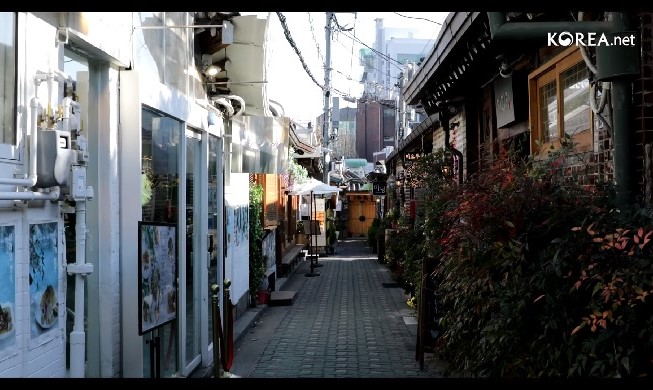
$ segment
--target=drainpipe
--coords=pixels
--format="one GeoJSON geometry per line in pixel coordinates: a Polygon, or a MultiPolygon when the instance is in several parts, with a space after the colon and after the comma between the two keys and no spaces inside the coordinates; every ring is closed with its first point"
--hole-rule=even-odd
{"type": "MultiPolygon", "coordinates": [[[[614,176],[616,183],[616,199],[618,208],[622,210],[626,210],[634,204],[634,199],[633,190],[635,181],[633,177],[635,172],[633,154],[634,132],[631,126],[631,118],[630,101],[632,94],[631,81],[626,77],[617,77],[612,82],[612,89],[611,93],[612,103],[612,114],[614,141],[614,176]]],[[[612,13],[613,23],[616,31],[627,31],[628,25],[628,15],[625,13],[612,13]]]]}
{"type": "MultiPolygon", "coordinates": [[[[85,312],[85,282],[88,275],[93,272],[93,263],[86,263],[86,237],[87,233],[86,218],[86,203],[94,197],[93,188],[86,185],[87,163],[88,158],[86,141],[84,137],[78,134],[76,144],[78,150],[77,159],[71,168],[71,174],[70,195],[75,202],[76,223],[75,227],[76,237],[76,262],[66,265],[67,274],[75,275],[75,285],[74,318],[73,329],[70,334],[70,376],[74,378],[85,378],[86,357],[85,352],[86,348],[84,324],[85,312]]],[[[69,112],[70,100],[64,100],[64,126],[67,127],[69,123],[69,112]]]]}
{"type": "MultiPolygon", "coordinates": [[[[632,96],[631,83],[626,74],[613,77],[611,95],[612,105],[614,144],[614,179],[616,183],[616,195],[617,207],[621,210],[628,210],[634,203],[634,161],[632,155],[633,133],[630,120],[630,100],[632,96]]],[[[628,24],[628,13],[611,12],[612,21],[548,22],[507,22],[505,13],[497,12],[488,12],[489,27],[492,39],[515,39],[544,38],[549,33],[569,32],[574,33],[579,32],[612,33],[627,32],[628,24]]],[[[623,64],[628,60],[617,56],[619,61],[623,64]]]]}
{"type": "MultiPolygon", "coordinates": [[[[86,200],[92,198],[92,188],[88,187],[85,192],[90,192],[90,196],[85,196],[75,197],[75,205],[76,223],[75,227],[76,235],[76,262],[66,266],[67,273],[75,276],[75,285],[74,318],[73,329],[70,334],[70,376],[73,378],[81,378],[85,377],[85,365],[86,361],[85,352],[85,332],[84,328],[85,308],[85,296],[84,296],[86,276],[93,272],[93,264],[87,263],[85,258],[86,246],[86,200]]],[[[79,179],[79,184],[83,185],[85,181],[86,167],[75,167],[73,175],[76,175],[75,170],[79,179]],[[83,170],[83,180],[81,174],[83,170]]]]}

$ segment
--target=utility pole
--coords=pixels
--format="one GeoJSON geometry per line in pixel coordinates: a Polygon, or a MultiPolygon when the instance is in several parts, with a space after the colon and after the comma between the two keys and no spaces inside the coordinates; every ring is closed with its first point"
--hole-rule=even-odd
{"type": "Polygon", "coordinates": [[[328,169],[326,161],[326,155],[327,151],[324,149],[328,148],[329,134],[329,126],[331,122],[330,113],[330,79],[331,65],[330,50],[331,28],[333,17],[333,12],[326,12],[326,24],[325,28],[326,48],[325,53],[324,98],[324,110],[323,133],[323,147],[322,154],[323,176],[323,181],[328,184],[328,169]]]}

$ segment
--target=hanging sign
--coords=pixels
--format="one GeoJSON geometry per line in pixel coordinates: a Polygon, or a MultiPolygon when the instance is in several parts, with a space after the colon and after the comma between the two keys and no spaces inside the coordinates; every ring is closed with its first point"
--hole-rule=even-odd
{"type": "Polygon", "coordinates": [[[385,196],[386,194],[386,182],[373,182],[372,185],[372,195],[377,196],[385,196]]]}

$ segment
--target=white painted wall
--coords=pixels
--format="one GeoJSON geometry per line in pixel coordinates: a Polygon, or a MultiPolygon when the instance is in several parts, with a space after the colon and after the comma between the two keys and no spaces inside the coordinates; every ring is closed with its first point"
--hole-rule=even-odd
{"type": "MultiPolygon", "coordinates": [[[[175,117],[196,128],[206,129],[208,112],[195,101],[198,74],[192,63],[191,45],[166,46],[171,57],[184,60],[178,63],[176,70],[183,78],[175,78],[169,69],[165,80],[160,80],[152,70],[153,58],[158,54],[144,43],[143,31],[132,27],[139,13],[82,13],[54,12],[26,13],[19,13],[18,100],[18,146],[0,145],[0,177],[9,177],[25,169],[26,152],[22,132],[30,127],[29,103],[36,91],[32,80],[35,72],[61,67],[63,45],[56,45],[57,25],[68,25],[71,41],[94,59],[97,90],[90,93],[88,129],[92,133],[89,137],[89,184],[95,189],[95,198],[88,202],[88,222],[87,261],[94,264],[94,273],[87,278],[89,311],[87,340],[88,370],[92,377],[142,377],[143,343],[138,333],[137,281],[134,273],[137,249],[136,228],[142,212],[139,198],[134,196],[134,188],[140,188],[140,157],[141,104],[145,104],[175,117]],[[120,69],[131,65],[134,70],[124,71],[120,69]]],[[[12,201],[0,201],[0,225],[15,225],[15,303],[14,307],[15,335],[0,341],[0,377],[66,377],[65,348],[66,300],[65,245],[60,207],[57,203],[15,210],[12,201]],[[55,221],[59,224],[58,255],[58,315],[57,326],[37,338],[31,338],[30,298],[28,273],[29,267],[29,223],[55,221]]],[[[248,236],[244,241],[231,249],[227,262],[230,272],[227,277],[233,281],[232,294],[234,302],[248,290],[248,236]]],[[[231,205],[248,207],[248,174],[232,175],[231,205]]],[[[47,91],[44,83],[37,92],[44,101],[47,91]]],[[[13,191],[16,187],[0,184],[0,191],[13,191]]],[[[177,18],[189,13],[175,13],[177,18]]]]}
{"type": "MultiPolygon", "coordinates": [[[[58,203],[47,202],[27,208],[11,208],[12,201],[2,201],[0,205],[0,224],[15,226],[14,258],[15,284],[14,310],[13,315],[15,335],[12,342],[0,346],[0,377],[63,377],[65,373],[65,298],[66,286],[64,262],[65,244],[63,237],[63,224],[58,203]],[[29,276],[30,262],[29,239],[29,224],[54,222],[58,225],[55,260],[56,276],[57,316],[56,324],[40,335],[32,334],[31,330],[36,327],[30,290],[29,276]]],[[[18,92],[18,121],[19,133],[29,128],[31,121],[28,108],[30,99],[35,95],[35,86],[31,80],[37,70],[48,70],[51,65],[56,66],[59,52],[54,43],[54,39],[43,39],[44,36],[54,37],[55,29],[44,21],[30,14],[19,13],[18,92]]],[[[19,161],[11,160],[13,156],[2,149],[4,154],[0,156],[0,176],[5,177],[12,177],[15,169],[23,170],[26,152],[20,143],[17,150],[20,157],[19,161]]],[[[43,85],[38,94],[46,101],[47,89],[43,85]]],[[[16,187],[2,184],[0,191],[13,191],[16,187]]],[[[24,137],[19,135],[19,141],[24,141],[24,137]]]]}
{"type": "Polygon", "coordinates": [[[229,186],[225,187],[225,200],[227,224],[227,255],[225,263],[225,278],[232,280],[231,292],[232,302],[236,303],[246,294],[249,289],[249,174],[245,173],[232,173],[229,186]],[[240,220],[238,217],[238,210],[241,210],[240,220]]]}

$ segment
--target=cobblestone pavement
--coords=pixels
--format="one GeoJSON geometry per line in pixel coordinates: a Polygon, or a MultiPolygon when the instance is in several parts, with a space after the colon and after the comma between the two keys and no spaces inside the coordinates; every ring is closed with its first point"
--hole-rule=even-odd
{"type": "Polygon", "coordinates": [[[294,301],[290,306],[269,306],[256,323],[236,343],[231,374],[243,378],[442,378],[445,374],[444,367],[429,356],[425,357],[425,368],[421,370],[415,358],[417,323],[416,312],[407,305],[407,297],[402,289],[392,278],[390,270],[379,262],[368,246],[366,240],[352,239],[338,241],[335,254],[319,258],[318,262],[321,266],[314,270],[319,276],[307,277],[310,272],[309,261],[302,262],[281,289],[298,292],[294,301]]]}

